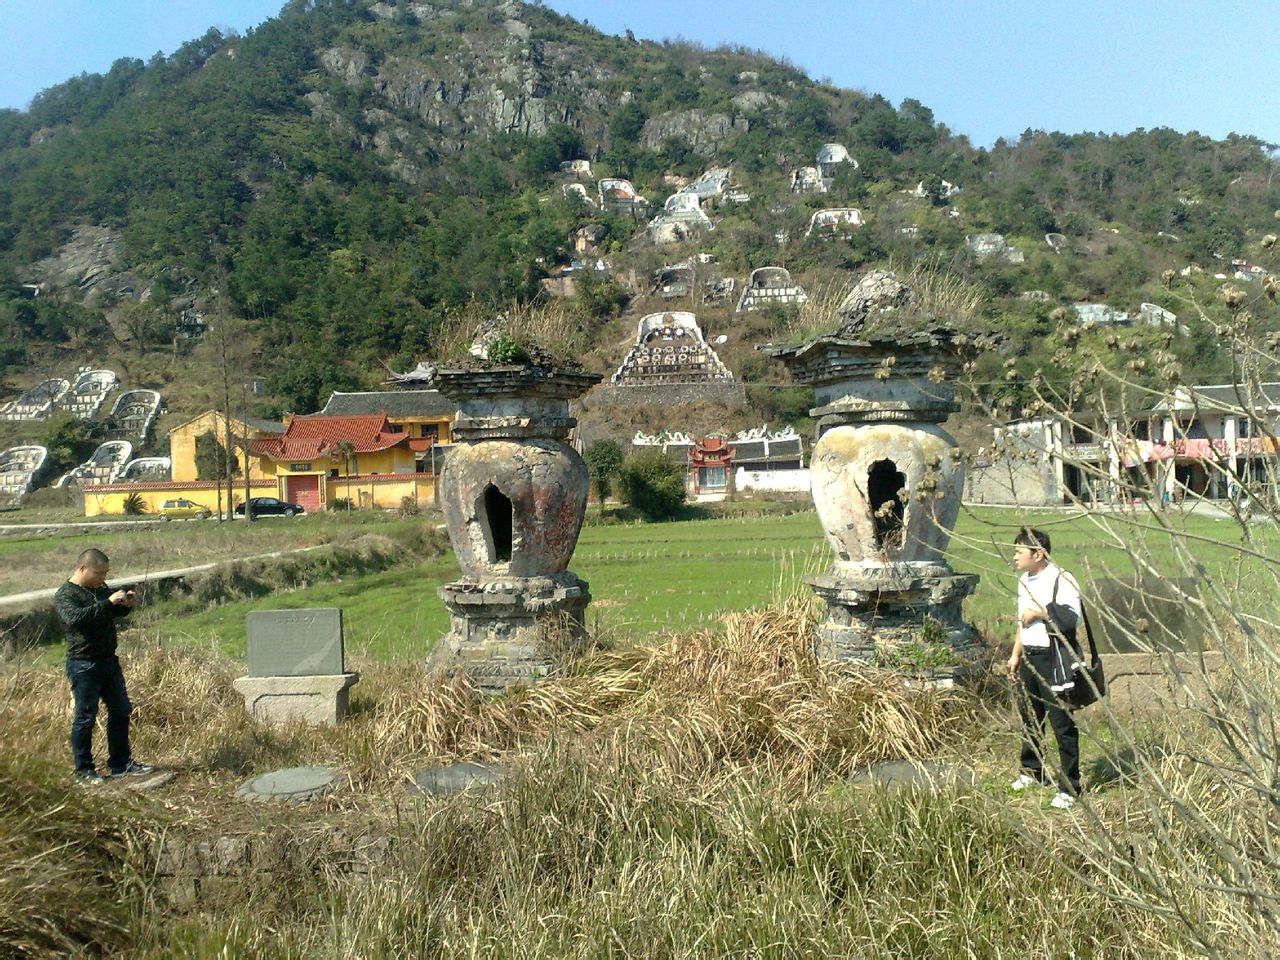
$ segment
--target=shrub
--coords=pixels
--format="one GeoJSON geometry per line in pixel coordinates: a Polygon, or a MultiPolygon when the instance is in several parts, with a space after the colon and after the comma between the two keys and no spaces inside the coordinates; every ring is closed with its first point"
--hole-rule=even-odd
{"type": "Polygon", "coordinates": [[[644,451],[633,455],[624,461],[618,472],[618,493],[623,502],[636,508],[651,519],[664,519],[672,517],[683,503],[686,495],[683,469],[657,451],[644,451]]]}
{"type": "Polygon", "coordinates": [[[145,500],[140,492],[134,491],[129,494],[123,501],[123,511],[126,515],[135,516],[142,515],[147,512],[147,505],[145,500]]]}
{"type": "Polygon", "coordinates": [[[588,470],[591,484],[602,504],[611,494],[615,478],[623,462],[623,455],[618,443],[609,439],[600,439],[589,444],[583,454],[588,470]]]}

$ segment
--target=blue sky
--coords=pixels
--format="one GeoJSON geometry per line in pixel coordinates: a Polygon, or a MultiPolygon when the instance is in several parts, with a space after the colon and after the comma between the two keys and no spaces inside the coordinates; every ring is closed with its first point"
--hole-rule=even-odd
{"type": "MultiPolygon", "coordinates": [[[[734,43],[786,57],[814,77],[887,97],[895,104],[911,96],[933,109],[936,118],[981,146],[1031,127],[1068,131],[1118,131],[1165,126],[1221,137],[1233,131],[1280,143],[1280,0],[1118,3],[1113,0],[893,0],[731,0],[546,0],[546,5],[614,34],[629,28],[640,38],[682,38],[707,44],[734,43]]],[[[283,0],[0,0],[0,34],[9,42],[0,67],[0,107],[24,108],[37,91],[82,72],[103,72],[122,55],[146,59],[159,50],[167,53],[213,26],[246,30],[278,12],[283,0]]]]}

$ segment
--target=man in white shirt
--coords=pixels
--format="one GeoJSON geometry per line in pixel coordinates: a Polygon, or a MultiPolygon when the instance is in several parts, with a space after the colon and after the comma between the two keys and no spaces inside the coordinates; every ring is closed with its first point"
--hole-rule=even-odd
{"type": "Polygon", "coordinates": [[[1081,602],[1078,582],[1049,559],[1050,537],[1041,531],[1025,526],[1014,539],[1014,566],[1018,573],[1018,626],[1008,666],[1009,679],[1014,684],[1023,730],[1019,775],[1010,786],[1018,793],[1038,784],[1049,785],[1044,769],[1044,724],[1047,715],[1057,743],[1061,768],[1057,779],[1058,791],[1051,804],[1061,810],[1073,806],[1080,787],[1078,727],[1051,686],[1053,666],[1048,607],[1054,603],[1055,620],[1070,630],[1081,618],[1081,602]]]}

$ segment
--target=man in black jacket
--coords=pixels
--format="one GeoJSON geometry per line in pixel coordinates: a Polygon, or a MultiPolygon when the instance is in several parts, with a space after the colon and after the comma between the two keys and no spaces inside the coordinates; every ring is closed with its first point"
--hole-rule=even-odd
{"type": "Polygon", "coordinates": [[[108,766],[112,777],[147,775],[154,769],[133,760],[129,743],[129,721],[131,707],[117,654],[117,619],[128,615],[136,602],[133,590],[111,590],[105,583],[110,561],[101,550],[90,548],[79,555],[75,572],[56,592],[54,602],[56,612],[64,626],[67,639],[66,671],[74,699],[74,712],[70,737],[77,780],[87,784],[100,784],[104,779],[96,772],[92,755],[92,735],[100,699],[107,707],[108,766]]]}

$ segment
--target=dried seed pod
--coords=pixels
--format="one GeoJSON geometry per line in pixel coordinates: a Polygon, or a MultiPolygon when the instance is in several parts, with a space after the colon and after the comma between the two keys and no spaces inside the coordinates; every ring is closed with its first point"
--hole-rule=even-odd
{"type": "Polygon", "coordinates": [[[1245,292],[1240,288],[1230,284],[1225,284],[1217,290],[1217,298],[1227,306],[1231,310],[1237,310],[1245,303],[1247,296],[1245,292]]]}

